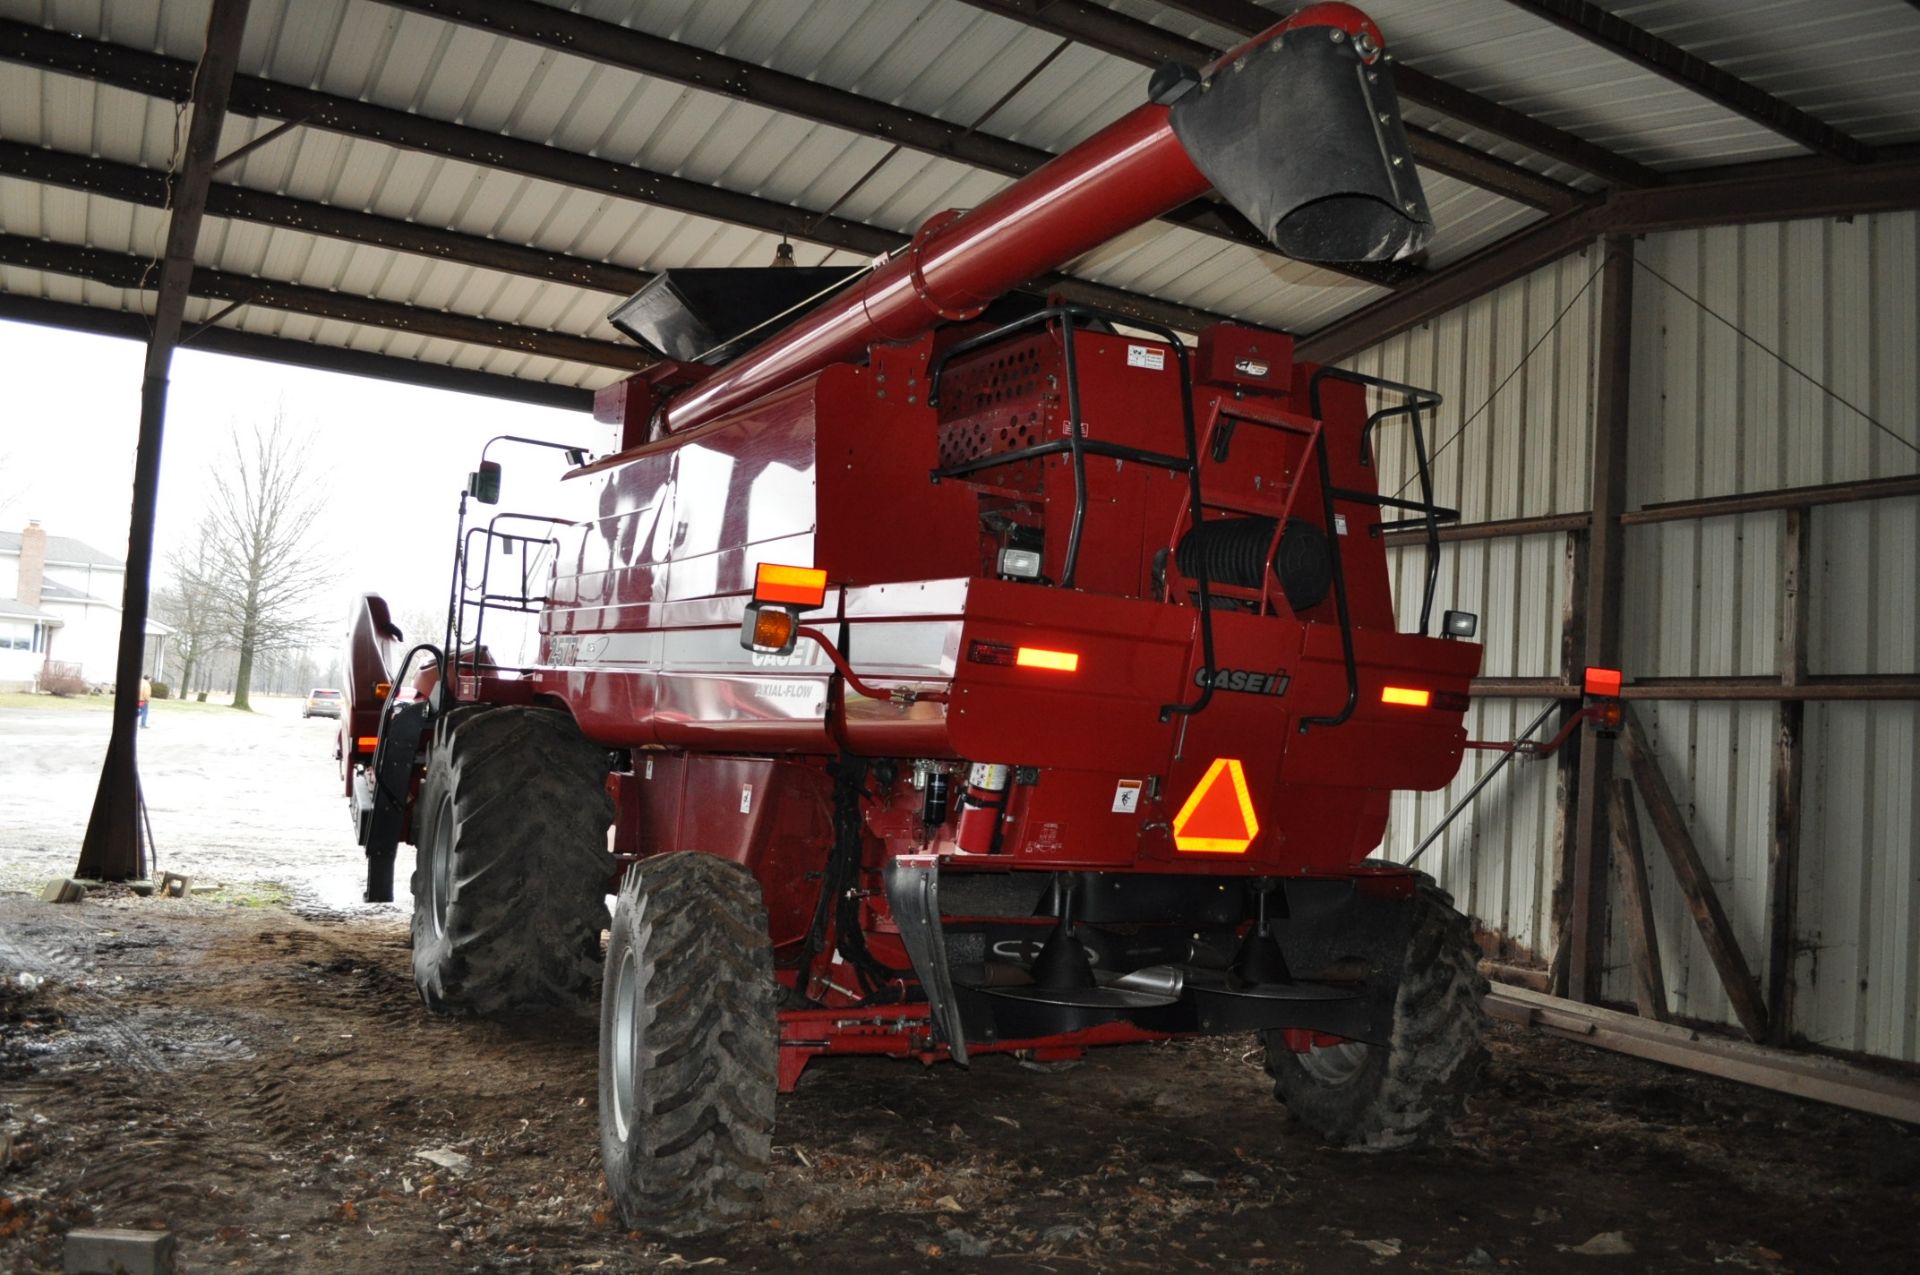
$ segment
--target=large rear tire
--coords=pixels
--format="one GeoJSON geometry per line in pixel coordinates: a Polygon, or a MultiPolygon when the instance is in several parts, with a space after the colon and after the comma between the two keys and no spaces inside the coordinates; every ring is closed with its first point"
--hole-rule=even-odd
{"type": "Polygon", "coordinates": [[[601,1148],[608,1188],[626,1226],[672,1236],[722,1229],[758,1214],[770,1155],[777,1084],[778,1030],[775,980],[766,915],[758,882],[742,865],[701,853],[671,853],[644,859],[627,875],[613,919],[602,992],[599,1074],[601,1148]]]}
{"type": "Polygon", "coordinates": [[[1298,1053],[1289,1048],[1281,1031],[1265,1032],[1266,1068],[1275,1083],[1275,1095],[1299,1121],[1334,1145],[1379,1151],[1424,1143],[1440,1138],[1464,1109],[1486,1056],[1482,999],[1489,987],[1477,968],[1478,953],[1467,921],[1445,892],[1423,881],[1411,902],[1414,911],[1396,993],[1391,1041],[1386,1046],[1350,1041],[1298,1053]]]}
{"type": "Polygon", "coordinates": [[[416,805],[418,828],[412,933],[415,982],[428,1009],[493,1017],[537,1010],[584,1010],[592,1004],[613,863],[606,846],[614,806],[606,791],[607,754],[587,740],[565,712],[531,707],[457,708],[437,727],[416,805]]]}

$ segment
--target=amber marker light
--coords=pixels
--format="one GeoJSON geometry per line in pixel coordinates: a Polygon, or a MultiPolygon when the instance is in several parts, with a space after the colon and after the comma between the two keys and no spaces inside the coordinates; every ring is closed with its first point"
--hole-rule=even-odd
{"type": "Polygon", "coordinates": [[[357,737],[357,749],[360,751],[373,751],[377,746],[377,737],[357,737]]]}
{"type": "Polygon", "coordinates": [[[1386,686],[1382,688],[1381,701],[1386,704],[1428,708],[1431,698],[1431,692],[1425,689],[1386,686]]]}
{"type": "Polygon", "coordinates": [[[1079,654],[1074,652],[1022,646],[1016,650],[1015,664],[1020,667],[1037,668],[1066,672],[1076,672],[1079,664],[1079,654]]]}

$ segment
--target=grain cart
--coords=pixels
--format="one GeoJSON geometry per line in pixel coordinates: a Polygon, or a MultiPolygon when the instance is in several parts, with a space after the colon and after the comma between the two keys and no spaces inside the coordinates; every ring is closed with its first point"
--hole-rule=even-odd
{"type": "Polygon", "coordinates": [[[390,899],[397,844],[415,845],[413,972],[430,1009],[492,1015],[600,1002],[600,1134],[608,1186],[628,1225],[684,1233],[751,1215],[765,1174],[777,1101],[816,1056],[854,1054],[962,1063],[993,1052],[1064,1061],[1092,1047],[1225,1032],[1260,1032],[1277,1095],[1301,1121],[1337,1143],[1388,1146],[1434,1135],[1459,1108],[1482,1057],[1479,980],[1467,923],[1423,876],[1373,860],[1394,790],[1441,788],[1457,771],[1477,647],[1463,613],[1432,630],[1437,523],[1420,427],[1437,400],[1413,388],[1296,361],[1287,335],[1221,324],[1190,345],[1155,323],[1046,296],[1047,271],[1212,189],[1286,253],[1311,260],[1390,260],[1416,252],[1430,231],[1376,26],[1350,6],[1310,7],[1203,69],[1162,68],[1144,105],[975,209],[933,217],[905,248],[858,271],[668,271],[614,314],[660,361],[598,395],[596,416],[613,438],[599,459],[576,455],[550,514],[467,513],[498,498],[492,443],[461,502],[461,543],[445,635],[410,649],[372,596],[354,619],[342,756],[373,899],[390,899]],[[1397,627],[1382,534],[1396,525],[1426,534],[1428,559],[1418,626],[1397,627]],[[538,657],[527,667],[489,651],[486,626],[503,610],[538,614],[538,657]],[[1374,450],[1390,432],[1419,459],[1416,495],[1380,492],[1374,450]]]}

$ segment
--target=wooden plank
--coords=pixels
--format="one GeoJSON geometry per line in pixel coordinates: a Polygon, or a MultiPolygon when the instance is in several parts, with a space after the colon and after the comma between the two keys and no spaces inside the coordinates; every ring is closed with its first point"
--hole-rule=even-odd
{"type": "MultiPolygon", "coordinates": [[[[1605,240],[1594,426],[1591,456],[1592,486],[1582,661],[1585,666],[1618,667],[1621,645],[1624,534],[1617,519],[1625,506],[1630,415],[1633,243],[1628,237],[1612,237],[1605,240]]],[[[1605,825],[1607,792],[1612,772],[1612,743],[1588,725],[1582,735],[1575,824],[1570,937],[1569,996],[1588,1002],[1597,997],[1604,956],[1608,844],[1605,825]]]]}
{"type": "Polygon", "coordinates": [[[1627,705],[1621,743],[1637,785],[1707,949],[1743,1028],[1756,1041],[1766,1038],[1767,1014],[1756,980],[1747,963],[1675,799],[1631,705],[1627,705]]]}
{"type": "MultiPolygon", "coordinates": [[[[1805,701],[1783,700],[1778,709],[1774,747],[1771,843],[1769,852],[1767,986],[1769,1041],[1783,1045],[1791,1035],[1802,774],[1802,741],[1805,701]]],[[[1804,685],[1808,676],[1809,575],[1811,511],[1791,508],[1784,514],[1780,614],[1776,658],[1780,678],[1785,685],[1804,685]]]]}
{"type": "Polygon", "coordinates": [[[1838,1060],[1706,1035],[1677,1024],[1665,1024],[1541,994],[1526,988],[1504,985],[1495,988],[1482,1002],[1490,1015],[1501,1020],[1542,1029],[1606,1049],[1790,1095],[1920,1125],[1920,1083],[1906,1077],[1882,1073],[1838,1060]]]}
{"type": "MultiPolygon", "coordinates": [[[[1572,897],[1573,832],[1578,810],[1578,779],[1582,738],[1576,733],[1555,757],[1555,815],[1553,856],[1554,884],[1550,908],[1553,944],[1550,987],[1556,994],[1565,995],[1570,971],[1570,909],[1572,897]]],[[[1587,536],[1585,523],[1578,529],[1567,531],[1564,540],[1564,578],[1566,582],[1561,618],[1559,669],[1562,683],[1574,679],[1583,655],[1585,636],[1587,536]]],[[[1562,703],[1562,726],[1569,715],[1581,709],[1577,698],[1562,703]]]]}
{"type": "Polygon", "coordinates": [[[1616,778],[1611,785],[1610,819],[1614,865],[1625,907],[1625,918],[1636,1003],[1641,1016],[1664,1022],[1671,1021],[1645,863],[1630,779],[1616,778]]]}

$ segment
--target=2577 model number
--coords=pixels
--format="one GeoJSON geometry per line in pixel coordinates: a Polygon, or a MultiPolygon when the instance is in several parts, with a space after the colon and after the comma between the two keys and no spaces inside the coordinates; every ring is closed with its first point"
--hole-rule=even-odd
{"type": "MultiPolygon", "coordinates": [[[[1284,696],[1290,684],[1290,675],[1284,670],[1268,671],[1221,668],[1213,670],[1211,684],[1215,690],[1240,692],[1261,695],[1284,696]]],[[[1208,685],[1207,669],[1196,670],[1195,682],[1202,686],[1208,685]]]]}

